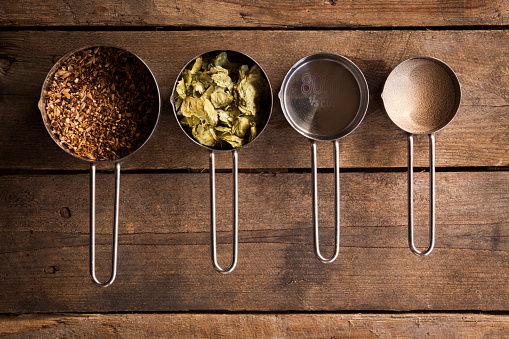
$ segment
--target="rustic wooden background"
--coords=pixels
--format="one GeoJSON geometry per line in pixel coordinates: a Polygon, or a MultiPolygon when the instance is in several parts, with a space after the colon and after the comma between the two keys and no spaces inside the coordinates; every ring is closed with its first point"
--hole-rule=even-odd
{"type": "MultiPolygon", "coordinates": [[[[241,1],[77,1],[29,1],[0,2],[0,300],[0,335],[31,337],[149,336],[312,337],[497,337],[509,334],[509,113],[509,21],[508,1],[391,1],[387,0],[241,1]],[[163,102],[160,122],[152,139],[125,163],[122,172],[118,276],[113,285],[105,289],[94,286],[88,276],[88,165],[67,155],[54,144],[44,128],[37,106],[44,78],[55,61],[69,50],[91,44],[114,44],[135,52],[149,64],[160,86],[163,102]],[[210,263],[209,224],[208,152],[194,144],[180,131],[169,104],[170,92],[179,70],[192,58],[205,50],[232,48],[252,56],[267,72],[275,95],[274,108],[268,127],[256,141],[239,151],[240,239],[238,268],[230,275],[217,274],[210,263]],[[332,52],[351,58],[365,74],[370,88],[370,108],[361,126],[340,142],[342,247],[337,261],[327,266],[315,259],[312,249],[310,143],[291,128],[282,114],[277,95],[286,72],[300,58],[316,52],[332,52]],[[384,79],[399,62],[419,54],[441,58],[455,70],[462,84],[463,103],[455,120],[437,135],[437,246],[428,258],[415,257],[406,246],[406,136],[388,118],[379,98],[384,79]]],[[[98,177],[98,275],[103,280],[108,274],[113,185],[112,167],[98,177]]],[[[332,143],[319,143],[320,218],[323,238],[333,240],[332,143]]],[[[219,195],[220,263],[229,262],[231,162],[229,154],[217,155],[219,195]]],[[[427,139],[421,136],[416,140],[416,181],[416,216],[418,244],[425,245],[427,218],[427,139]]]]}

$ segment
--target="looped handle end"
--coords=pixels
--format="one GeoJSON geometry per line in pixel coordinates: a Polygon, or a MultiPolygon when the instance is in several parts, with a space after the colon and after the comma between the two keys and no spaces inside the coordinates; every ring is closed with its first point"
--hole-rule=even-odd
{"type": "Polygon", "coordinates": [[[334,252],[331,257],[325,258],[320,251],[319,231],[318,214],[318,200],[317,177],[317,154],[316,141],[312,139],[312,170],[313,192],[312,197],[313,203],[314,247],[316,257],[324,263],[331,263],[335,261],[339,254],[340,244],[340,183],[339,160],[339,144],[338,140],[333,140],[334,148],[334,171],[335,193],[335,247],[334,252]]]}
{"type": "Polygon", "coordinates": [[[435,244],[435,136],[433,132],[429,136],[429,163],[430,181],[429,185],[430,203],[429,228],[429,244],[427,250],[419,251],[416,247],[414,242],[413,193],[413,134],[408,134],[408,240],[411,251],[418,256],[427,256],[433,251],[435,244]]]}
{"type": "Polygon", "coordinates": [[[215,269],[219,272],[225,274],[231,273],[236,268],[238,253],[238,153],[236,149],[232,150],[233,174],[233,207],[232,211],[233,215],[233,232],[232,257],[231,264],[226,268],[222,268],[219,264],[217,260],[216,210],[215,196],[216,191],[215,186],[215,156],[214,151],[210,151],[210,157],[209,168],[210,176],[211,222],[211,247],[212,263],[215,269]]]}
{"type": "Polygon", "coordinates": [[[90,190],[90,266],[90,275],[92,280],[97,286],[104,287],[110,286],[115,279],[117,270],[118,235],[119,196],[120,174],[121,163],[116,163],[115,170],[115,190],[114,213],[112,248],[111,274],[109,279],[105,282],[100,282],[97,278],[95,272],[95,207],[96,167],[96,163],[91,163],[90,190]]]}

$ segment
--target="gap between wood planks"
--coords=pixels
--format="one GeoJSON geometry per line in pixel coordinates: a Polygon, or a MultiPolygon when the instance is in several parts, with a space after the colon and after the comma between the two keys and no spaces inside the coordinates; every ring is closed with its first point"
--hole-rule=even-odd
{"type": "Polygon", "coordinates": [[[179,315],[269,315],[273,314],[282,315],[323,315],[327,314],[336,315],[355,315],[359,314],[366,315],[409,315],[416,314],[425,316],[428,315],[445,314],[452,315],[465,314],[502,316],[509,315],[509,310],[499,311],[490,311],[474,309],[472,310],[439,310],[419,309],[403,311],[391,310],[340,310],[336,311],[312,310],[307,311],[299,310],[285,310],[245,311],[234,311],[221,309],[219,310],[200,310],[178,311],[114,311],[88,312],[84,311],[60,312],[36,312],[4,313],[0,313],[0,316],[37,315],[83,315],[87,314],[114,315],[149,315],[156,314],[179,315]]]}
{"type": "MultiPolygon", "coordinates": [[[[0,176],[19,175],[65,175],[88,174],[90,170],[37,170],[15,169],[0,169],[0,176]]],[[[182,169],[148,169],[122,170],[122,174],[176,174],[189,173],[194,174],[209,173],[209,169],[205,168],[186,168],[182,169]]],[[[480,166],[478,167],[435,167],[436,173],[459,172],[500,172],[509,171],[509,166],[480,166]]],[[[274,174],[297,173],[311,173],[311,168],[245,168],[237,170],[239,173],[250,174],[274,174]]],[[[340,173],[398,173],[407,172],[407,167],[395,167],[391,168],[381,167],[379,168],[376,167],[372,168],[340,168],[340,173]]],[[[334,173],[334,168],[318,168],[317,173],[334,173]]],[[[414,173],[425,172],[429,172],[429,167],[414,167],[414,173]]],[[[231,173],[231,169],[216,169],[216,173],[231,173]]],[[[96,173],[113,173],[114,169],[109,170],[100,169],[96,173]]]]}
{"type": "Polygon", "coordinates": [[[278,26],[256,27],[247,27],[225,26],[218,27],[212,26],[187,26],[183,27],[175,26],[105,26],[95,25],[93,26],[22,26],[10,27],[0,26],[3,31],[11,31],[15,32],[22,31],[141,31],[223,31],[227,30],[246,31],[466,31],[470,30],[481,31],[500,31],[509,30],[509,25],[479,25],[457,26],[393,26],[384,27],[372,26],[327,27],[318,26],[296,27],[282,27],[278,26]]]}

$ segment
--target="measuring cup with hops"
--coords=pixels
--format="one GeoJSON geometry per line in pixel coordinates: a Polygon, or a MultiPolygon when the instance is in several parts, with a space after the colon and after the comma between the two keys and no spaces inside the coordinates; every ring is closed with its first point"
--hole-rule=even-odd
{"type": "Polygon", "coordinates": [[[214,268],[224,274],[232,272],[236,266],[238,254],[238,150],[258,137],[268,123],[272,109],[272,92],[268,78],[259,65],[250,57],[237,51],[229,50],[213,50],[195,57],[184,66],[175,83],[171,102],[175,116],[182,130],[195,143],[209,150],[209,160],[211,212],[211,255],[214,268]],[[233,166],[233,225],[232,260],[228,267],[222,269],[217,260],[216,217],[215,152],[231,152],[233,166]]]}
{"type": "Polygon", "coordinates": [[[460,105],[461,97],[460,83],[453,70],[444,62],[435,58],[427,57],[415,57],[402,62],[391,72],[386,81],[383,90],[382,97],[385,109],[391,120],[400,128],[408,133],[408,236],[409,246],[412,252],[419,256],[425,256],[432,252],[435,245],[435,133],[449,124],[456,115],[460,105]],[[413,200],[413,134],[429,134],[430,191],[429,242],[427,249],[420,251],[416,248],[414,241],[413,200]]]}
{"type": "Polygon", "coordinates": [[[296,63],[289,71],[284,79],[279,95],[283,112],[290,125],[298,132],[311,140],[312,144],[311,164],[312,162],[314,246],[315,254],[319,260],[325,263],[331,263],[338,257],[340,245],[340,186],[339,153],[339,139],[351,133],[362,121],[367,111],[369,100],[369,91],[367,83],[363,74],[353,62],[343,56],[327,53],[320,53],[307,56],[296,63]],[[335,212],[335,248],[332,256],[326,258],[321,254],[319,244],[318,201],[317,184],[317,157],[316,142],[324,140],[332,141],[334,148],[335,212]]]}
{"type": "Polygon", "coordinates": [[[121,164],[144,145],[153,133],[160,114],[160,94],[155,78],[146,64],[134,54],[122,48],[110,46],[82,47],[65,55],[50,70],[43,85],[39,106],[43,120],[48,132],[57,145],[72,156],[90,163],[90,274],[93,282],[97,285],[103,287],[111,285],[116,277],[117,265],[120,175],[121,164]],[[115,186],[111,273],[107,281],[101,282],[97,279],[95,271],[95,186],[96,168],[99,163],[115,164],[115,186]]]}

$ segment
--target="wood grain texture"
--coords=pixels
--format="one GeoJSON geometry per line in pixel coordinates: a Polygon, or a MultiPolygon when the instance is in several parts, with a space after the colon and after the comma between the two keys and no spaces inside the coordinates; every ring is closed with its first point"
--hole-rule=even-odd
{"type": "MultiPolygon", "coordinates": [[[[0,315],[0,335],[12,338],[99,337],[273,337],[284,338],[505,337],[509,331],[509,287],[509,227],[509,160],[509,58],[504,51],[509,42],[509,2],[501,0],[476,1],[393,0],[199,1],[45,1],[23,0],[0,3],[0,85],[0,315]],[[88,165],[65,154],[49,138],[36,108],[43,80],[54,62],[68,51],[89,44],[112,44],[127,48],[144,59],[157,77],[163,99],[160,123],[149,144],[123,164],[123,169],[134,170],[121,176],[119,271],[116,282],[108,289],[95,288],[88,275],[88,175],[68,171],[88,169],[88,165]],[[240,152],[240,240],[238,268],[228,276],[214,272],[210,260],[208,173],[197,173],[208,167],[208,153],[182,135],[169,105],[170,92],[180,68],[197,54],[214,48],[239,50],[255,58],[269,75],[275,100],[272,117],[263,135],[240,152]],[[332,52],[351,58],[365,74],[370,88],[370,109],[358,130],[340,141],[340,167],[357,169],[341,175],[341,250],[337,262],[326,266],[315,259],[312,246],[310,173],[300,173],[310,166],[310,143],[291,128],[282,114],[277,95],[286,72],[300,58],[316,52],[332,52]],[[437,174],[437,247],[430,257],[418,258],[408,250],[406,235],[406,175],[393,167],[406,167],[406,137],[388,118],[379,97],[385,78],[399,62],[421,54],[445,60],[457,73],[462,86],[463,102],[455,121],[437,135],[437,166],[450,168],[437,174]],[[453,171],[457,167],[489,167],[483,172],[453,171]],[[503,314],[477,314],[464,311],[495,311],[503,314]],[[416,313],[428,310],[460,313],[416,313]]],[[[103,280],[108,276],[110,232],[112,221],[113,175],[98,174],[98,277],[103,280]]],[[[226,172],[217,175],[220,264],[230,261],[231,177],[226,172]]],[[[319,173],[319,197],[322,249],[327,255],[332,249],[333,174],[319,173]]],[[[416,173],[416,203],[417,246],[426,245],[428,174],[416,173]]],[[[415,166],[427,166],[427,139],[419,136],[416,141],[415,166]]],[[[319,142],[319,167],[332,168],[332,144],[319,142]]],[[[218,169],[231,169],[231,158],[228,153],[216,155],[218,169]]]]}
{"type": "MultiPolygon", "coordinates": [[[[310,174],[240,174],[240,226],[239,264],[236,270],[227,276],[215,272],[210,262],[208,174],[131,174],[122,176],[118,274],[116,282],[105,290],[94,286],[88,276],[88,177],[84,175],[0,176],[0,262],[1,272],[0,313],[41,312],[112,312],[214,310],[242,311],[435,310],[507,310],[509,306],[509,288],[505,280],[509,273],[509,202],[509,172],[437,173],[437,245],[430,257],[418,258],[408,250],[406,235],[406,175],[402,173],[342,173],[341,207],[342,245],[339,257],[332,265],[321,264],[314,256],[312,248],[310,174]]],[[[112,175],[100,175],[98,185],[98,275],[101,280],[107,276],[112,209],[112,175]]],[[[220,174],[218,178],[218,210],[220,263],[227,263],[230,251],[230,175],[220,174]]],[[[333,174],[319,174],[321,236],[323,244],[332,244],[333,174]]],[[[419,173],[416,179],[416,218],[418,246],[425,245],[427,218],[427,174],[419,173]]]]}
{"type": "Polygon", "coordinates": [[[139,338],[143,337],[160,338],[209,338],[213,337],[242,338],[294,338],[298,337],[315,338],[420,338],[426,337],[457,338],[495,338],[504,337],[509,330],[509,319],[508,315],[466,314],[423,314],[419,313],[399,314],[394,314],[103,314],[87,314],[77,315],[73,314],[0,316],[0,335],[4,335],[8,338],[44,338],[79,337],[119,337],[139,338]]]}
{"type": "MultiPolygon", "coordinates": [[[[161,88],[163,103],[160,122],[152,138],[141,150],[126,161],[124,169],[163,169],[208,168],[208,151],[195,145],[179,128],[169,105],[170,92],[181,68],[196,55],[206,50],[222,48],[236,49],[251,55],[266,70],[272,85],[274,96],[274,107],[272,117],[266,129],[260,137],[240,151],[239,168],[310,168],[310,143],[290,126],[283,116],[277,95],[284,77],[293,64],[306,55],[323,51],[341,54],[353,60],[366,75],[371,94],[371,101],[366,118],[355,131],[340,141],[340,167],[406,167],[407,137],[389,119],[382,106],[380,95],[385,78],[396,65],[407,58],[420,55],[437,57],[447,62],[458,74],[463,90],[462,105],[455,120],[443,130],[437,133],[437,166],[505,166],[509,164],[509,73],[504,65],[509,63],[509,55],[499,52],[501,47],[509,44],[509,34],[504,31],[222,31],[142,32],[22,32],[0,32],[0,57],[2,65],[0,75],[0,169],[88,169],[87,164],[69,156],[55,145],[44,128],[37,106],[43,81],[48,71],[60,56],[80,46],[94,44],[116,44],[137,53],[152,69],[161,88]],[[500,46],[488,49],[484,46],[500,46]]],[[[319,167],[332,167],[332,143],[322,141],[319,145],[319,167]]],[[[415,166],[427,165],[427,138],[419,137],[416,141],[415,166]]],[[[231,168],[231,157],[226,153],[217,157],[217,168],[231,168]]]]}
{"type": "Polygon", "coordinates": [[[408,26],[427,26],[506,25],[508,21],[509,5],[502,0],[479,1],[475,0],[459,1],[408,0],[400,1],[381,0],[339,1],[335,0],[233,1],[223,0],[185,1],[170,2],[161,0],[140,3],[135,0],[124,1],[114,0],[101,1],[95,0],[80,1],[72,0],[63,2],[54,0],[45,1],[25,0],[24,1],[4,2],[0,8],[0,25],[13,27],[20,26],[117,26],[128,27],[132,26],[195,27],[205,26],[210,27],[334,27],[391,26],[395,27],[408,26]]]}

